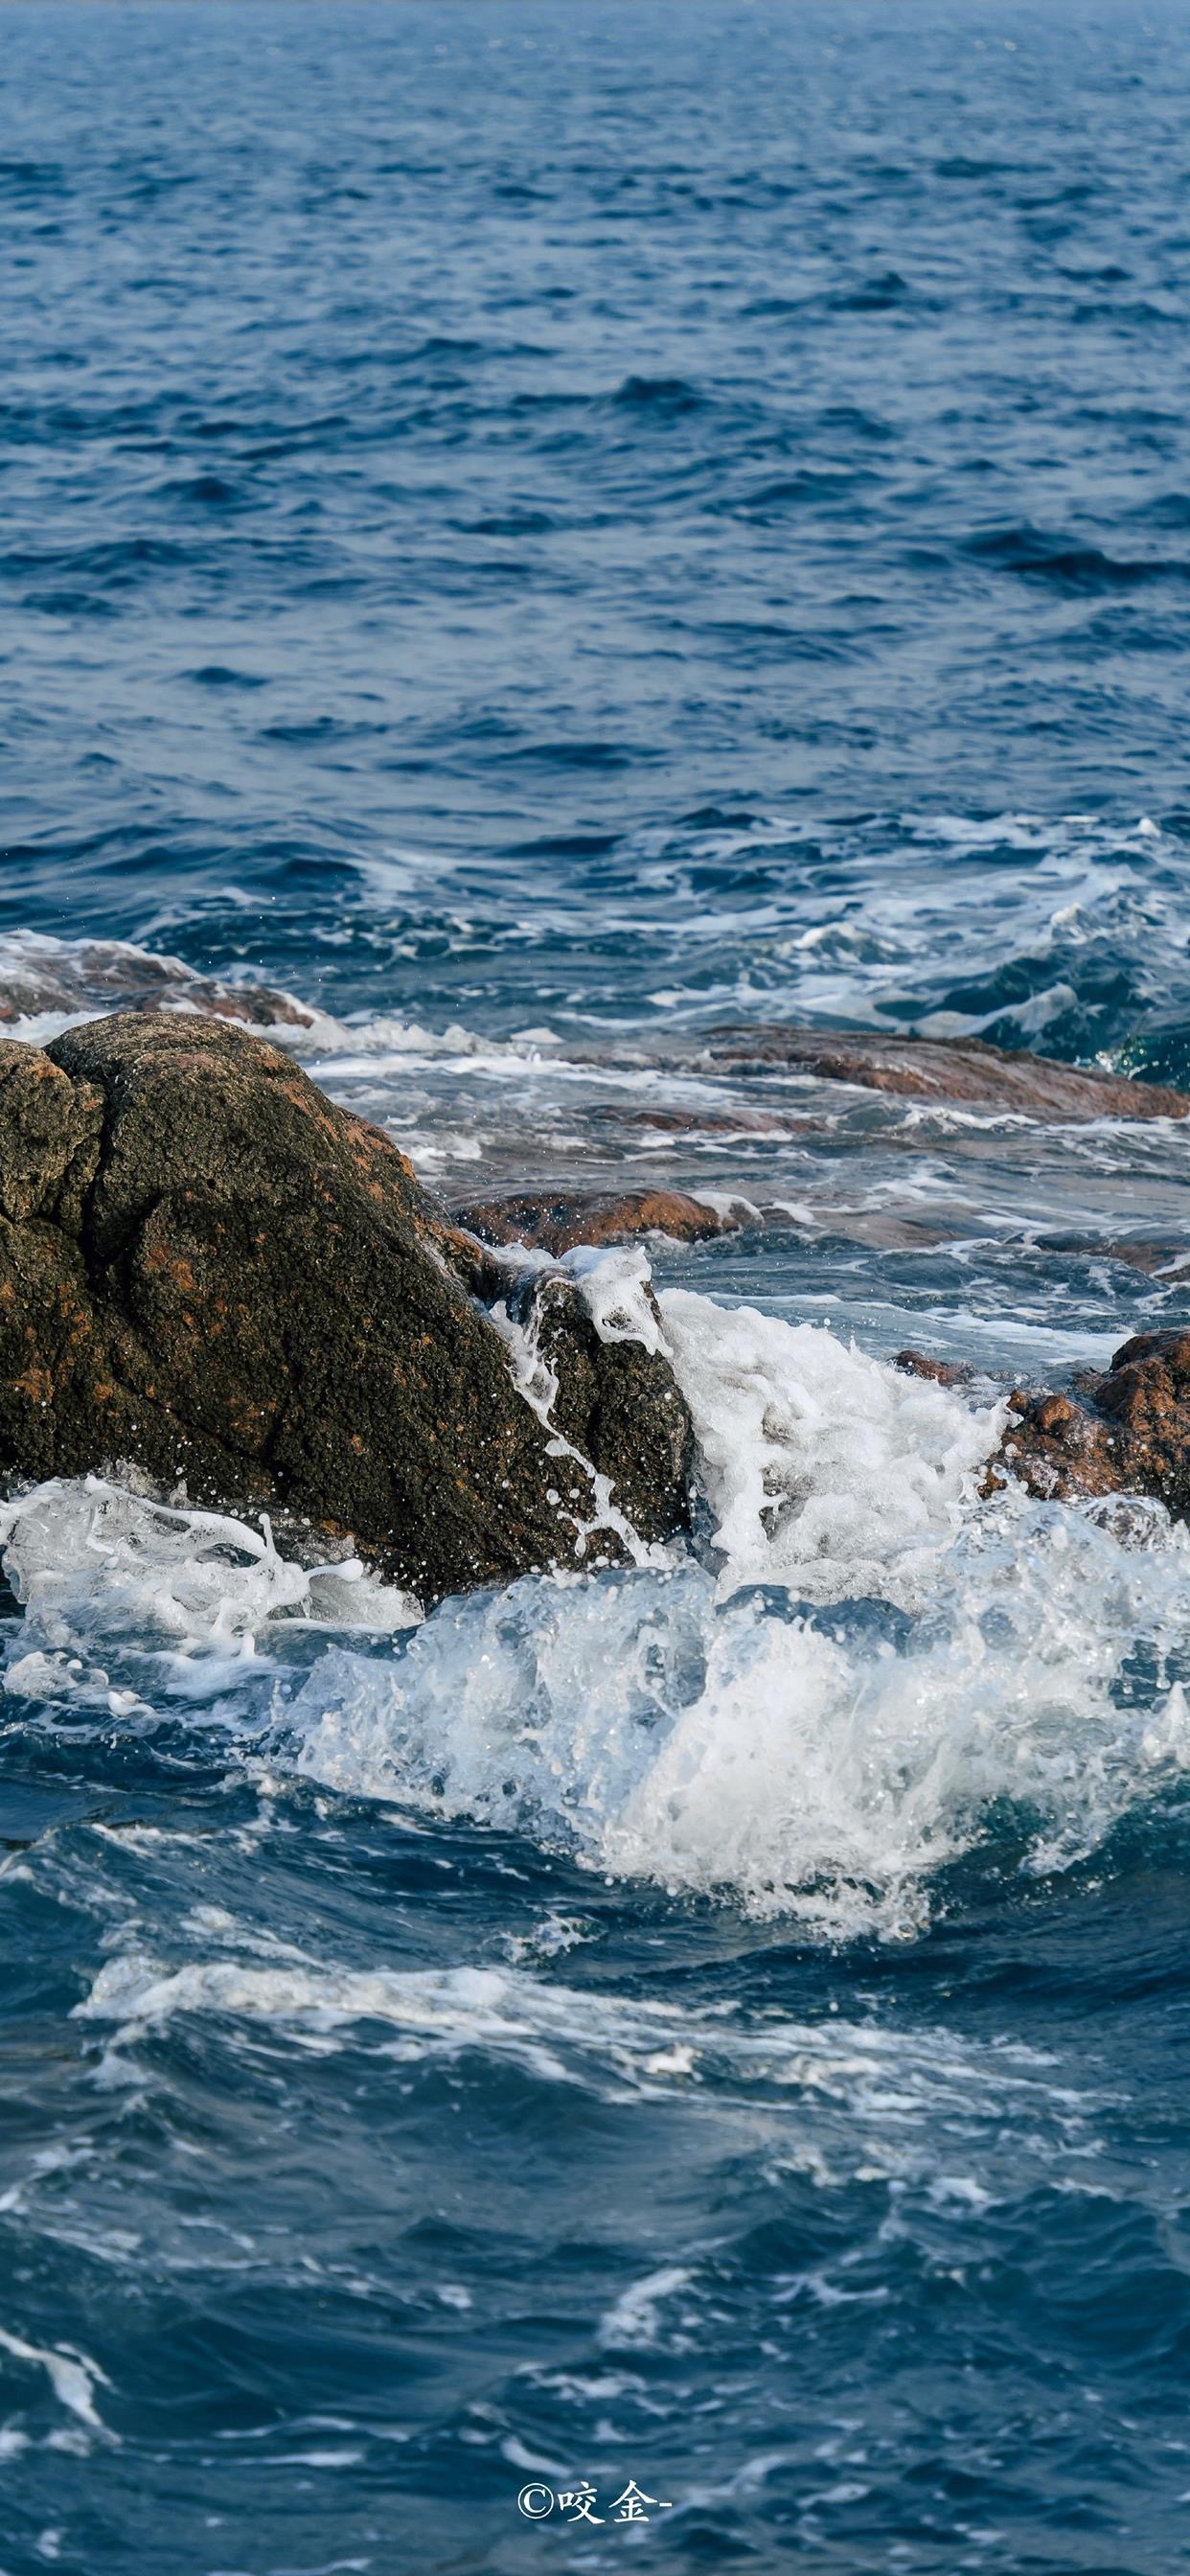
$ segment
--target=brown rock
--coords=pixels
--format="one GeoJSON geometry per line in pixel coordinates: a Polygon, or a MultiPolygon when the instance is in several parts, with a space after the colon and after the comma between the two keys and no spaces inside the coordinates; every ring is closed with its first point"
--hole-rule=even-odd
{"type": "Polygon", "coordinates": [[[1071,1392],[1013,1396],[1014,1415],[989,1474],[991,1487],[1003,1481],[998,1468],[1005,1466],[1034,1493],[1065,1498],[1126,1492],[1160,1499],[1175,1518],[1190,1519],[1190,1331],[1142,1335],[1121,1346],[1106,1372],[1081,1375],[1071,1392]]]}
{"type": "Polygon", "coordinates": [[[936,1040],[869,1032],[841,1032],[761,1024],[712,1029],[698,1042],[698,1057],[715,1065],[759,1069],[781,1067],[879,1091],[937,1102],[976,1103],[1060,1123],[1111,1116],[1147,1120],[1190,1115],[1190,1096],[1165,1087],[1087,1071],[1025,1051],[1007,1051],[976,1040],[936,1040]]]}
{"type": "MultiPolygon", "coordinates": [[[[595,1353],[577,1305],[550,1327],[559,1398],[596,1449],[571,1475],[584,1500],[546,1498],[558,1482],[549,1431],[511,1381],[506,1345],[475,1300],[488,1284],[480,1248],[441,1217],[386,1134],[335,1108],[288,1058],[244,1031],[207,1017],[129,1013],[66,1032],[47,1052],[0,1040],[0,1470],[27,1479],[132,1464],[166,1490],[183,1480],[191,1499],[280,1507],[353,1540],[422,1598],[588,1555],[576,1524],[593,1516],[593,1468],[631,1497],[640,1536],[661,1538],[686,1525],[688,1416],[664,1362],[642,1373],[640,1346],[621,1342],[595,1353]],[[643,1417],[661,1401],[660,1431],[643,1417]]],[[[614,1536],[599,1537],[601,1555],[622,1554],[614,1536]]]]}
{"type": "Polygon", "coordinates": [[[486,1243],[502,1245],[521,1243],[558,1256],[580,1245],[611,1245],[654,1231],[684,1242],[701,1241],[739,1228],[743,1216],[723,1214],[685,1194],[663,1189],[613,1194],[599,1193],[523,1194],[473,1203],[457,1211],[458,1222],[486,1243]]]}
{"type": "Polygon", "coordinates": [[[976,1373],[969,1364],[945,1361],[909,1348],[896,1353],[893,1365],[901,1371],[946,1387],[953,1387],[969,1383],[976,1373]]]}

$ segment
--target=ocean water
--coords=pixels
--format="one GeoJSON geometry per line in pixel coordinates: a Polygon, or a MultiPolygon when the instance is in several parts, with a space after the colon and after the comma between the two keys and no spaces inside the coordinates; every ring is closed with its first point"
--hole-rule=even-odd
{"type": "Polygon", "coordinates": [[[452,1206],[505,1189],[677,1185],[746,1220],[701,1248],[650,1242],[582,1274],[599,1311],[636,1310],[647,1264],[704,1458],[698,1540],[614,1572],[445,1601],[429,1617],[357,1568],[301,1569],[257,1526],[137,1500],[116,1475],[19,1494],[1,1507],[0,2570],[3,2576],[534,2576],[542,2568],[917,2576],[1163,2576],[1190,2563],[1189,1538],[1152,1505],[1064,1506],[975,1491],[1014,1378],[1059,1382],[1139,1329],[1186,1320],[1186,1138],[1176,1122],[1062,1124],[878,1095],[783,1070],[710,1032],[786,1021],[963,1036],[1190,1085],[1188,9],[984,0],[362,0],[7,5],[0,13],[0,201],[5,249],[0,664],[5,719],[0,1010],[30,1040],[118,1005],[292,995],[276,1035],[341,1102],[383,1122],[452,1206]],[[902,1377],[888,1364],[906,1341],[976,1363],[968,1393],[902,1377]]]}

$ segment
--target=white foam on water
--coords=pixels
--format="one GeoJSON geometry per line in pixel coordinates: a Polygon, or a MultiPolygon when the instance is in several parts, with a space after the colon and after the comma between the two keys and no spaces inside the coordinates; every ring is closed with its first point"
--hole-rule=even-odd
{"type": "Polygon", "coordinates": [[[261,1634],[281,1619],[315,1628],[394,1630],[421,1618],[414,1599],[380,1582],[353,1556],[331,1565],[302,1564],[279,1552],[267,1514],[255,1525],[227,1514],[163,1505],[98,1476],[51,1480],[0,1506],[0,1539],[5,1571],[26,1616],[3,1678],[4,1690],[30,1699],[74,1699],[86,1705],[107,1704],[114,1716],[141,1711],[136,1692],[111,1691],[108,1673],[93,1658],[122,1648],[145,1649],[158,1687],[198,1699],[233,1685],[258,1659],[261,1634]]]}
{"type": "Polygon", "coordinates": [[[19,2361],[45,2371],[58,2402],[94,2433],[112,2444],[120,2438],[103,2423],[94,2404],[95,2385],[111,2385],[98,2365],[72,2348],[38,2347],[0,2326],[0,2349],[19,2361]]]}
{"type": "Polygon", "coordinates": [[[297,1770],[339,1791],[537,1835],[604,1875],[649,1879],[679,1893],[726,1897],[759,1916],[788,1914],[834,1938],[911,1936],[929,1919],[938,1868],[978,1846],[1005,1805],[1014,1811],[1028,1869],[1063,1869],[1095,1849],[1124,1811],[1190,1764],[1190,1720],[1181,1683],[1160,1668],[1173,1638],[1185,1638],[1186,1545],[1157,1518],[1134,1549],[1089,1516],[1008,1500],[938,1573],[936,1601],[899,1642],[877,1620],[831,1635],[809,1615],[784,1616],[753,1592],[723,1604],[706,1574],[630,1575],[577,1584],[530,1578],[503,1596],[443,1605],[392,1665],[333,1648],[299,1691],[283,1722],[297,1770]],[[1121,1699],[1120,1684],[1139,1637],[1152,1647],[1159,1681],[1137,1707],[1121,1699]]]}
{"type": "Polygon", "coordinates": [[[603,2346],[613,2349],[647,2348],[657,2344],[661,2333],[660,2311],[664,2305],[691,2285],[692,2275],[688,2269],[671,2265],[658,2270],[631,2285],[605,2314],[598,2325],[598,2340],[603,2346]]]}
{"type": "Polygon", "coordinates": [[[1096,1848],[1118,1819],[1190,1764],[1186,1592],[1188,1535],[1153,1504],[1073,1507],[1031,1501],[1016,1489],[983,1503],[976,1482],[1001,1416],[866,1358],[828,1332],[674,1291],[654,1302],[640,1248],[568,1265],[603,1332],[671,1350],[702,1444],[707,1558],[637,1546],[635,1567],[599,1576],[529,1577],[503,1591],[450,1600],[382,1657],[318,1638],[319,1626],[404,1629],[415,1607],[350,1565],[309,1569],[284,1557],[267,1526],[148,1503],[96,1478],[46,1486],[3,1510],[6,1562],[27,1612],[8,1687],[36,1699],[106,1697],[109,1714],[137,1722],[140,1691],[164,1688],[175,1711],[243,1717],[245,1676],[266,1678],[252,1705],[275,1769],[427,1818],[461,1819],[533,1835],[594,1871],[795,1919],[831,1938],[911,1936],[931,1915],[939,1870],[1012,1822],[1026,1868],[1061,1870],[1096,1848]],[[268,1648],[285,1624],[306,1626],[292,1698],[268,1648]],[[132,1691],[111,1691],[112,1649],[128,1654],[132,1691]]]}
{"type": "Polygon", "coordinates": [[[940,1541],[957,1529],[979,1469],[996,1444],[1005,1419],[1000,1406],[973,1408],[951,1391],[869,1358],[822,1327],[790,1324],[747,1307],[727,1311],[688,1291],[670,1290],[659,1300],[668,1348],[693,1417],[715,1529],[730,1579],[796,1579],[801,1590],[830,1598],[844,1591],[885,1590],[894,1570],[903,1580],[925,1572],[940,1541]]]}
{"type": "Polygon", "coordinates": [[[1042,1034],[1053,1017],[1069,1007],[1071,954],[1098,947],[1105,956],[1143,958],[1155,992],[1161,967],[1181,952],[1180,904],[1173,872],[1163,886],[1158,871],[1164,836],[1147,816],[1128,826],[1088,815],[1040,816],[1008,812],[993,817],[887,812],[831,833],[831,869],[819,874],[822,823],[778,812],[675,837],[665,826],[652,827],[631,836],[642,884],[636,919],[624,929],[636,944],[651,931],[665,940],[672,979],[662,990],[667,1007],[686,1006],[696,1023],[711,1008],[735,1007],[774,1020],[808,1018],[903,1035],[908,1027],[967,1037],[1007,1019],[1027,1038],[1042,1034]],[[956,922],[988,981],[1005,966],[1056,967],[1042,991],[988,1011],[966,1013],[945,1007],[956,978],[956,922]],[[742,860],[781,853],[791,858],[776,905],[699,910],[691,888],[692,871],[720,865],[730,886],[742,860]],[[746,946],[734,981],[683,980],[682,970],[706,943],[746,946]],[[987,865],[992,851],[1014,853],[1011,904],[1004,902],[1004,870],[987,865]],[[649,901],[649,862],[665,858],[658,910],[649,901]],[[808,843],[812,865],[799,864],[808,843]]]}
{"type": "Polygon", "coordinates": [[[590,1867],[688,1893],[729,1895],[757,1914],[791,1913],[835,1936],[911,1934],[928,1918],[935,1871],[973,1847],[1005,1801],[1020,1814],[1035,1868],[1063,1868],[1093,1849],[1133,1800],[1190,1761],[1190,1717],[1172,1658],[1185,1643],[1186,1532],[1147,1504],[1081,1510],[1032,1502],[1014,1488],[993,1504],[978,1501],[975,1483],[1004,1415],[864,1357],[829,1333],[674,1291],[653,1300],[640,1248],[570,1262],[600,1331],[669,1350],[695,1419],[718,1572],[671,1566],[595,1583],[531,1578],[501,1595],[443,1604],[394,1666],[334,1650],[302,1687],[286,1719],[299,1769],[331,1786],[560,1840],[590,1867]],[[828,1627],[740,1587],[781,1583],[806,1605],[852,1604],[850,1625],[828,1627]],[[1137,1646],[1150,1652],[1154,1686],[1133,1703],[1121,1688],[1137,1646]],[[866,1595],[913,1616],[905,1636],[890,1635],[887,1617],[854,1614],[866,1595]]]}
{"type": "MultiPolygon", "coordinates": [[[[515,2064],[541,2082],[572,2085],[617,2102],[710,2093],[723,2108],[751,2104],[845,2116],[849,2158],[875,2156],[882,2170],[894,2170],[901,2153],[917,2164],[916,2139],[932,2175],[936,2166],[936,2129],[940,2119],[997,2129],[1014,2118],[1080,2128],[1097,2106],[1056,2083],[1053,2059],[1019,2042],[972,2043],[935,2027],[910,2028],[836,2015],[802,2023],[774,2013],[750,2020],[732,2008],[710,2009],[564,1984],[511,1967],[355,1968],[292,1953],[258,1962],[259,1943],[244,1926],[235,1926],[245,1956],[199,1956],[172,1966],[137,1948],[110,1957],[72,2018],[112,2029],[111,2047],[131,2052],[186,2018],[248,2033],[268,2031],[387,2057],[401,2065],[457,2061],[474,2052],[515,2064]]],[[[630,2304],[644,2340],[645,2312],[667,2294],[668,2274],[638,2285],[630,2304]]]]}

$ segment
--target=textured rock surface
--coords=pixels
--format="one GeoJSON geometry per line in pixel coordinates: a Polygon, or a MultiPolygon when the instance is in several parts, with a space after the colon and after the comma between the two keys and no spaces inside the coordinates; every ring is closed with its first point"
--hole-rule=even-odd
{"type": "Polygon", "coordinates": [[[698,1045],[697,1058],[718,1066],[786,1068],[894,1094],[935,1101],[975,1102],[1046,1120],[1085,1121],[1107,1116],[1142,1120],[1190,1115],[1190,1095],[1122,1077],[1087,1072],[1025,1051],[1006,1051],[976,1040],[931,1040],[869,1032],[833,1032],[769,1024],[709,1030],[698,1045]]]}
{"type": "MultiPolygon", "coordinates": [[[[512,1383],[505,1343],[473,1299],[492,1286],[482,1250],[438,1213],[387,1136],[333,1106],[289,1059],[243,1030],[198,1017],[130,1013],[68,1031],[46,1051],[0,1041],[0,1470],[30,1479],[133,1463],[166,1489],[184,1480],[190,1498],[280,1505],[328,1530],[347,1531],[387,1572],[426,1598],[540,1566],[620,1553],[606,1532],[588,1549],[574,1523],[592,1518],[592,1481],[579,1470],[559,1505],[546,1500],[558,1482],[549,1431],[512,1383]]],[[[655,1539],[685,1525],[688,1417],[664,1362],[643,1378],[640,1348],[621,1343],[594,1356],[584,1320],[573,1307],[551,1323],[560,1402],[597,1446],[591,1464],[631,1498],[639,1535],[655,1539]],[[662,1437],[643,1417],[664,1390],[662,1437]]]]}
{"type": "Polygon", "coordinates": [[[611,1245],[654,1231],[685,1242],[701,1241],[736,1229],[742,1220],[732,1212],[723,1213],[681,1192],[659,1189],[613,1194],[592,1192],[520,1194],[472,1203],[456,1211],[457,1219],[483,1241],[497,1245],[524,1244],[558,1256],[579,1245],[611,1245]]]}
{"type": "MultiPolygon", "coordinates": [[[[695,1469],[694,1440],[689,1413],[667,1361],[636,1340],[603,1342],[584,1307],[574,1282],[549,1273],[526,1281],[512,1305],[528,1330],[540,1360],[556,1387],[549,1413],[553,1430],[584,1458],[618,1462],[613,1502],[638,1532],[655,1520],[657,1493],[685,1493],[695,1469]]],[[[566,1460],[555,1465],[552,1482],[565,1492],[571,1480],[566,1460]]]]}
{"type": "Polygon", "coordinates": [[[1006,1467],[1036,1495],[1064,1497],[1095,1496],[1119,1491],[1156,1497],[1178,1518],[1190,1519],[1190,1331],[1140,1335],[1121,1346],[1106,1372],[1081,1375],[1071,1392],[1013,1396],[1014,1416],[989,1475],[991,1485],[1002,1481],[1001,1468],[1006,1467]]]}

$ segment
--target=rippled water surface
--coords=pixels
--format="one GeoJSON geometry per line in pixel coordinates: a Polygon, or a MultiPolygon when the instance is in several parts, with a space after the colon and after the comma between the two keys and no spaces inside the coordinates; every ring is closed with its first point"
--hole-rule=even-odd
{"type": "Polygon", "coordinates": [[[5,249],[0,665],[5,715],[0,1010],[29,1041],[102,1009],[268,986],[294,998],[274,1032],[342,1103],[384,1123],[454,1206],[504,1190],[679,1186],[746,1221],[703,1247],[646,1246],[705,1459],[698,1545],[622,1571],[444,1602],[428,1617],[357,1570],[297,1567],[267,1530],[153,1505],[108,1476],[2,1505],[0,2568],[3,2576],[443,2576],[636,2566],[910,2576],[1163,2576],[1188,2563],[1187,1540],[1154,1505],[1072,1507],[976,1493],[1013,1378],[1060,1380],[1143,1327],[1186,1319],[1186,1143],[1176,1120],[1072,1122],[849,1088],[713,1033],[792,1022],[969,1038],[1190,1087],[1185,649],[1190,638],[1190,479],[1185,382],[1190,15],[1185,7],[494,1],[13,4],[1,12],[0,209],[5,249]],[[968,1393],[905,1378],[888,1364],[907,1340],[976,1363],[968,1393]],[[589,2480],[599,2521],[517,2509],[589,2480]],[[630,2478],[654,2501],[647,2524],[613,2518],[630,2478]]]}

